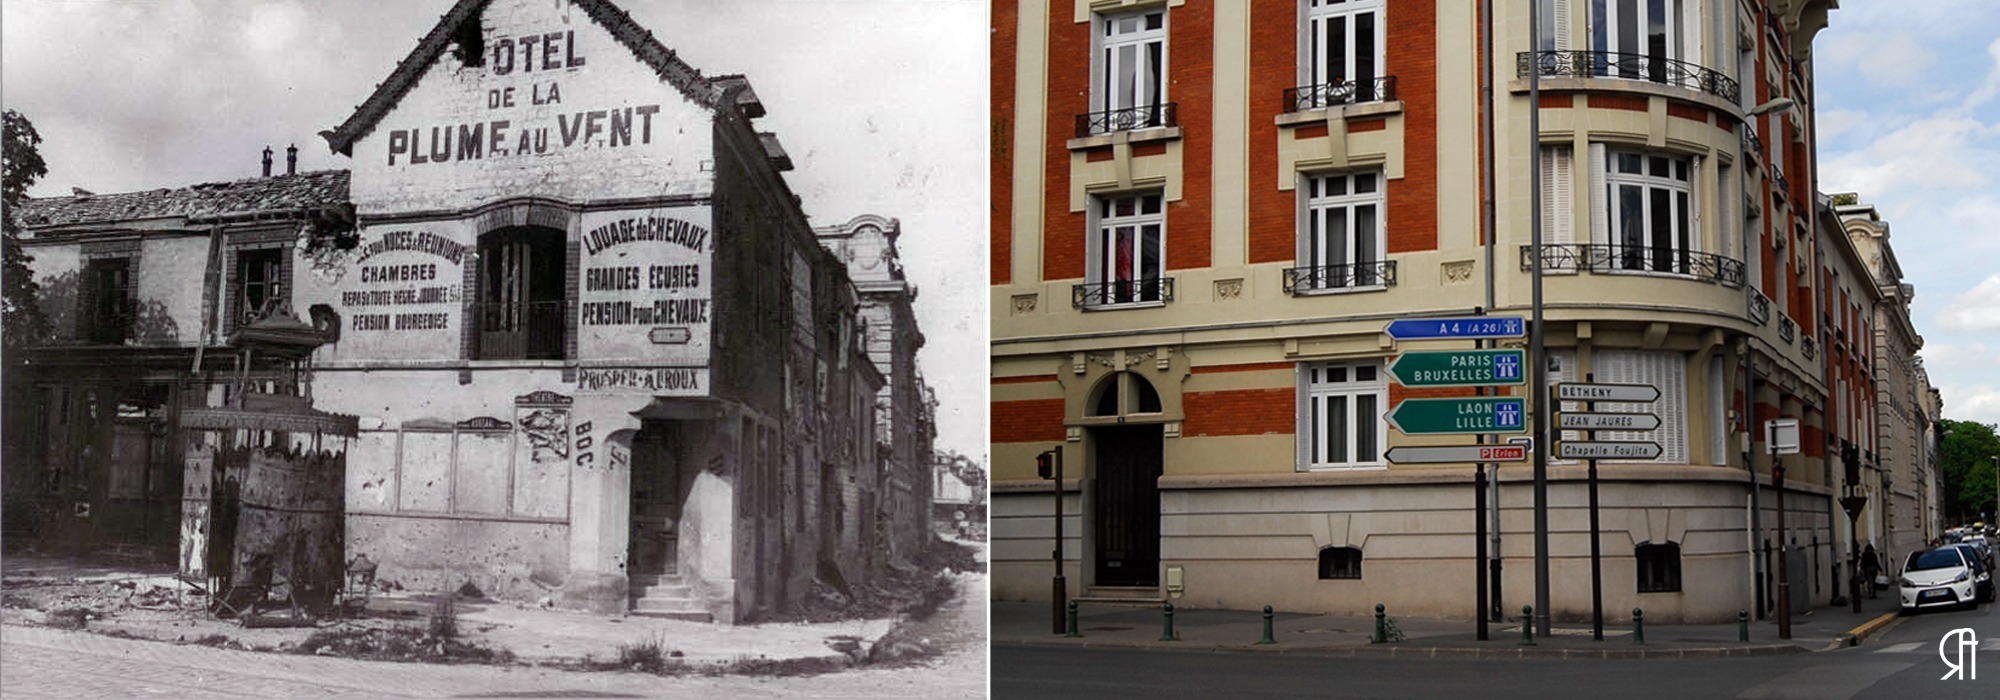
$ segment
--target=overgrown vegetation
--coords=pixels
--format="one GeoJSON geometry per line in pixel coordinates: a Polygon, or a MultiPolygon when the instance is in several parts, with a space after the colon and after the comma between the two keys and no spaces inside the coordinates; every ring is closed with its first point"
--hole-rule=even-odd
{"type": "Polygon", "coordinates": [[[293,653],[308,655],[328,655],[367,660],[440,663],[471,663],[508,664],[514,661],[513,653],[467,643],[456,639],[434,635],[414,628],[370,629],[344,628],[317,631],[292,649],[293,653]]]}

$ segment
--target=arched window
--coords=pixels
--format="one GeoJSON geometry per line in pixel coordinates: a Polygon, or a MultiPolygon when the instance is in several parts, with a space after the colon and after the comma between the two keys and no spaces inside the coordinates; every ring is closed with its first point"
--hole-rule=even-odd
{"type": "Polygon", "coordinates": [[[1674,542],[1656,543],[1641,543],[1634,549],[1637,566],[1637,593],[1681,592],[1681,558],[1680,545],[1674,542]]]}
{"type": "Polygon", "coordinates": [[[1326,547],[1319,550],[1319,579],[1361,579],[1362,551],[1356,547],[1326,547]]]}
{"type": "Polygon", "coordinates": [[[1090,402],[1086,415],[1096,417],[1107,417],[1131,414],[1156,414],[1162,412],[1162,402],[1159,394],[1150,382],[1133,372],[1117,372],[1100,381],[1090,402]]]}

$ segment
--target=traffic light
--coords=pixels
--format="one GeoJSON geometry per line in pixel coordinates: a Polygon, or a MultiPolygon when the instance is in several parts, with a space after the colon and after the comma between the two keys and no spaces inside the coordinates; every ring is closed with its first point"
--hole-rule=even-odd
{"type": "Polygon", "coordinates": [[[1036,455],[1037,471],[1041,479],[1054,479],[1053,452],[1043,452],[1036,455]]]}

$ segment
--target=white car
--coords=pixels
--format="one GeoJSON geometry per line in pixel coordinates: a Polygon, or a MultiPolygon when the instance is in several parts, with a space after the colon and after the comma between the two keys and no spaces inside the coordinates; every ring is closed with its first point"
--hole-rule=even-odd
{"type": "Polygon", "coordinates": [[[1904,611],[1943,606],[1976,605],[1979,601],[1975,568],[1963,547],[1947,546],[1914,553],[1909,558],[1899,579],[1901,607],[1904,611]]]}

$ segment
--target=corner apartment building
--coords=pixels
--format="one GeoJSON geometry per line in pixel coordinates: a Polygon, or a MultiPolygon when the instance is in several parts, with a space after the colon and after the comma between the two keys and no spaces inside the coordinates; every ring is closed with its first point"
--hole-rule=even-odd
{"type": "MultiPolygon", "coordinates": [[[[783,174],[793,166],[776,137],[755,127],[764,107],[742,75],[702,75],[610,1],[465,0],[454,5],[347,120],[322,134],[334,152],[352,158],[350,170],[271,175],[268,149],[263,178],[144,192],[36,199],[21,207],[28,251],[58,333],[9,374],[8,512],[39,514],[21,530],[75,533],[91,542],[187,538],[179,488],[197,472],[179,410],[211,404],[236,376],[265,384],[289,368],[263,358],[243,367],[230,339],[234,328],[272,315],[312,318],[319,338],[295,389],[320,409],[353,417],[359,434],[344,442],[344,556],[368,555],[384,580],[415,590],[452,590],[468,582],[499,598],[616,614],[656,614],[733,623],[796,613],[817,578],[861,584],[887,572],[887,540],[906,551],[927,534],[928,458],[905,464],[887,459],[878,427],[890,423],[913,446],[932,429],[922,401],[877,405],[885,392],[928,398],[912,369],[917,342],[884,342],[858,311],[868,294],[814,232],[783,174]],[[104,503],[138,513],[113,523],[104,503]],[[881,497],[888,484],[904,484],[909,496],[881,497]]],[[[893,334],[921,339],[905,302],[893,334]]]]}
{"type": "Polygon", "coordinates": [[[1868,280],[1878,290],[1870,307],[1862,310],[1870,337],[1854,339],[1871,346],[1869,371],[1878,390],[1874,402],[1877,435],[1871,461],[1864,452],[1864,462],[1879,464],[1879,489],[1870,499],[1880,504],[1877,529],[1868,531],[1885,543],[1876,546],[1899,556],[1925,547],[1930,540],[1943,534],[1936,500],[1942,474],[1932,438],[1939,415],[1931,399],[1934,393],[1917,352],[1925,342],[1913,324],[1910,312],[1916,290],[1905,278],[1891,240],[1891,227],[1875,206],[1862,202],[1856,193],[1835,194],[1830,199],[1846,234],[1867,264],[1868,280]]]}
{"type": "MultiPolygon", "coordinates": [[[[1659,402],[1594,408],[1657,413],[1658,430],[1596,437],[1659,442],[1659,458],[1603,464],[1605,607],[1644,608],[1651,619],[1715,621],[1774,606],[1776,557],[1789,556],[1794,606],[1827,601],[1837,584],[1839,514],[1828,447],[1862,432],[1836,424],[1821,342],[1829,287],[1813,161],[1811,48],[1831,1],[1541,0],[1541,32],[1531,32],[1527,0],[1461,4],[1395,0],[1012,0],[993,4],[993,594],[1002,599],[1047,599],[1053,489],[1034,472],[1034,454],[1060,446],[1066,466],[1064,567],[1073,594],[1172,599],[1182,606],[1365,613],[1378,603],[1407,614],[1470,617],[1476,610],[1472,464],[1393,465],[1384,456],[1394,446],[1474,444],[1475,437],[1405,435],[1382,416],[1406,399],[1475,395],[1477,388],[1405,388],[1386,368],[1403,351],[1474,348],[1474,341],[1397,341],[1384,331],[1392,319],[1530,314],[1533,260],[1545,267],[1546,357],[1550,380],[1655,385],[1659,402]],[[1784,455],[1788,542],[1780,544],[1765,421],[1785,417],[1802,424],[1801,454],[1784,455]],[[1535,206],[1541,208],[1542,247],[1531,246],[1535,206]],[[1482,131],[1490,85],[1492,137],[1482,131]]],[[[1550,458],[1553,615],[1573,619],[1590,614],[1584,463],[1550,458]]],[[[1499,466],[1496,611],[1533,601],[1530,469],[1499,466]]],[[[1532,402],[1543,392],[1501,387],[1532,402]]]]}

